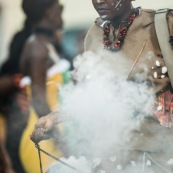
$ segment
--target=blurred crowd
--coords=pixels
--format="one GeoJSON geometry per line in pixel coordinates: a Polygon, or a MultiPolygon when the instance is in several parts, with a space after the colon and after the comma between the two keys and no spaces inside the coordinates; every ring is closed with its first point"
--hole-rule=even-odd
{"type": "MultiPolygon", "coordinates": [[[[62,16],[63,6],[58,0],[23,0],[21,6],[26,16],[23,29],[15,34],[11,42],[8,55],[5,62],[1,65],[0,72],[0,173],[26,173],[24,172],[34,173],[39,172],[39,162],[36,149],[34,145],[30,140],[30,135],[38,118],[43,116],[57,109],[59,100],[58,90],[60,86],[70,82],[70,70],[73,69],[72,60],[75,55],[83,51],[83,39],[85,30],[67,31],[67,40],[72,39],[70,41],[75,43],[74,47],[70,48],[64,39],[63,22],[62,16]]],[[[64,153],[58,148],[56,152],[55,152],[56,144],[52,141],[42,143],[43,148],[47,147],[47,151],[54,151],[56,156],[60,156],[64,153]]],[[[45,167],[53,161],[43,157],[43,160],[45,167]]]]}

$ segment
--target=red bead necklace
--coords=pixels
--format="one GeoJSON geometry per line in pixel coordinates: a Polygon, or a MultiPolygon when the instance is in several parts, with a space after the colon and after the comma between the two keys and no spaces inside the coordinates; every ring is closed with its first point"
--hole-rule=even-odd
{"type": "Polygon", "coordinates": [[[133,22],[135,18],[139,13],[138,12],[137,14],[135,9],[132,15],[131,15],[127,21],[121,23],[119,27],[119,32],[117,36],[115,35],[113,41],[110,40],[110,30],[111,22],[107,22],[104,27],[103,32],[103,40],[104,48],[108,50],[114,51],[118,51],[120,50],[122,46],[126,35],[129,28],[133,22]],[[121,24],[123,23],[127,23],[126,24],[125,26],[121,28],[121,24]]]}

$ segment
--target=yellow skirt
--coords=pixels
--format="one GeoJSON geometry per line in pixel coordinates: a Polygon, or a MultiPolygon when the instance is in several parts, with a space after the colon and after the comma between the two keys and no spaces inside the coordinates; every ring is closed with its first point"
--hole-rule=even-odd
{"type": "Polygon", "coordinates": [[[2,117],[4,116],[0,114],[0,142],[1,142],[5,143],[6,133],[6,124],[5,126],[6,122],[6,121],[4,117],[2,117]]]}
{"type": "MultiPolygon", "coordinates": [[[[38,153],[37,149],[35,147],[34,143],[30,140],[30,136],[34,128],[35,123],[37,122],[38,118],[35,112],[31,108],[27,127],[26,128],[24,132],[21,140],[20,149],[20,158],[23,166],[27,173],[39,173],[40,171],[40,167],[38,153]]],[[[57,145],[56,147],[52,139],[51,139],[49,140],[48,140],[40,142],[40,147],[44,150],[54,155],[59,158],[60,156],[61,158],[62,154],[60,150],[59,151],[57,145]]],[[[44,173],[52,163],[55,162],[54,160],[44,154],[41,155],[43,167],[44,173]]]]}
{"type": "MultiPolygon", "coordinates": [[[[30,136],[38,119],[38,117],[33,108],[31,106],[30,111],[30,113],[28,123],[26,128],[22,136],[20,146],[20,156],[22,164],[27,173],[39,173],[40,171],[40,167],[38,153],[37,149],[35,147],[34,143],[30,140],[30,136]]],[[[47,86],[47,99],[52,111],[53,111],[57,110],[59,97],[58,99],[58,86],[64,83],[64,78],[62,74],[57,74],[48,79],[47,86]]],[[[62,153],[55,144],[52,139],[40,142],[40,147],[44,150],[53,155],[59,158],[62,156],[62,153]]],[[[49,166],[55,162],[53,159],[47,156],[43,153],[41,155],[42,159],[42,163],[44,172],[48,169],[49,166]]],[[[26,86],[26,89],[29,96],[31,96],[30,86],[26,86]]]]}

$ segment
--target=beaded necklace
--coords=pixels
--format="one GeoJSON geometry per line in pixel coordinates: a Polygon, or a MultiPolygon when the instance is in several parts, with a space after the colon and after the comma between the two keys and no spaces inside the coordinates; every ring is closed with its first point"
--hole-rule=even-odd
{"type": "Polygon", "coordinates": [[[103,40],[104,48],[111,51],[118,51],[120,50],[122,46],[126,35],[129,28],[133,22],[136,16],[137,17],[139,14],[139,8],[138,8],[134,10],[132,14],[127,21],[123,21],[120,25],[119,28],[119,32],[117,36],[115,34],[114,37],[113,41],[110,40],[110,31],[111,23],[110,21],[105,24],[103,31],[103,40]],[[123,23],[127,24],[123,27],[121,27],[122,23],[123,23]]]}

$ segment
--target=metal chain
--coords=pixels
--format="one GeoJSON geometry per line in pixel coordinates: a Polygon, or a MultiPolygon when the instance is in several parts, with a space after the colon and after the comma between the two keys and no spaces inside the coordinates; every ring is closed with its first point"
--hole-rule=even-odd
{"type": "Polygon", "coordinates": [[[74,167],[70,165],[56,157],[52,155],[44,150],[40,148],[39,144],[35,144],[35,146],[38,150],[39,159],[40,163],[40,172],[43,173],[43,169],[41,157],[41,152],[45,154],[53,159],[66,166],[70,168],[71,169],[76,170],[74,171],[81,172],[74,167]]]}
{"type": "MultiPolygon", "coordinates": [[[[74,171],[81,172],[74,167],[70,165],[56,157],[52,155],[44,150],[40,148],[39,144],[35,144],[35,146],[38,150],[39,159],[40,165],[40,172],[43,173],[43,167],[41,157],[41,152],[45,154],[53,159],[66,166],[70,168],[71,169],[76,170],[74,171]]],[[[156,165],[163,170],[168,173],[170,173],[170,172],[159,164],[146,152],[145,152],[143,156],[143,161],[142,172],[144,172],[145,166],[146,155],[155,165],[156,165]]]]}
{"type": "Polygon", "coordinates": [[[43,173],[43,169],[41,157],[40,147],[39,144],[35,144],[36,148],[38,149],[38,153],[40,166],[40,172],[43,173]]]}
{"type": "Polygon", "coordinates": [[[143,162],[142,173],[144,173],[145,166],[145,162],[146,158],[147,157],[156,165],[166,173],[172,173],[170,171],[165,168],[157,162],[146,152],[145,152],[143,156],[143,162]]]}

